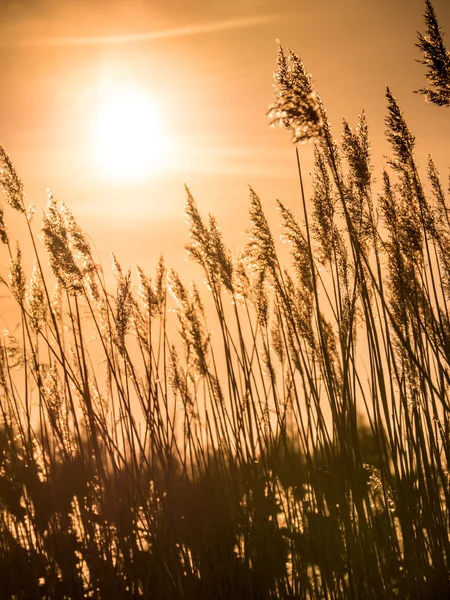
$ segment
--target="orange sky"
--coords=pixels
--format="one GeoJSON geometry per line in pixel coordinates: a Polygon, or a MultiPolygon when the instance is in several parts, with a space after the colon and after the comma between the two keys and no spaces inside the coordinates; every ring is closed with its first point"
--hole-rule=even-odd
{"type": "MultiPolygon", "coordinates": [[[[169,264],[189,276],[196,271],[184,263],[187,232],[183,214],[184,183],[188,184],[202,211],[215,213],[230,245],[238,252],[244,244],[243,231],[247,228],[248,183],[259,193],[269,214],[275,216],[275,198],[279,198],[300,216],[294,152],[286,132],[269,128],[265,114],[272,99],[272,76],[277,54],[276,38],[301,56],[326,104],[336,137],[340,134],[342,116],[352,125],[363,108],[367,113],[378,176],[389,148],[384,140],[385,86],[389,85],[398,100],[417,139],[417,151],[423,166],[430,151],[444,174],[448,168],[449,112],[429,105],[411,92],[424,84],[424,68],[414,61],[420,57],[415,45],[418,30],[424,31],[422,0],[282,0],[274,3],[263,0],[201,0],[93,1],[3,0],[0,34],[2,89],[0,96],[0,143],[8,150],[25,183],[28,200],[40,208],[45,205],[47,188],[66,201],[96,245],[104,262],[109,262],[109,252],[114,251],[124,266],[138,264],[152,273],[161,251],[169,264]],[[148,94],[158,107],[173,146],[165,167],[143,180],[122,182],[108,179],[92,160],[92,130],[101,87],[106,81],[111,88],[136,87],[148,94]]],[[[435,9],[450,45],[450,3],[446,0],[433,0],[435,9]]],[[[312,167],[312,146],[301,147],[306,180],[312,167]]]]}

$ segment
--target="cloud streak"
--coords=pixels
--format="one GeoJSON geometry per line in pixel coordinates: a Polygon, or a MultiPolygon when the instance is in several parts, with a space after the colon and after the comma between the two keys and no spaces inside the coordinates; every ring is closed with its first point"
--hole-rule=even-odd
{"type": "Polygon", "coordinates": [[[33,38],[22,41],[22,44],[28,45],[63,46],[89,46],[110,45],[133,44],[175,38],[220,32],[236,29],[249,28],[265,24],[274,21],[277,16],[268,14],[255,17],[236,19],[231,19],[201,24],[196,24],[182,27],[138,33],[109,36],[58,36],[33,38]]]}

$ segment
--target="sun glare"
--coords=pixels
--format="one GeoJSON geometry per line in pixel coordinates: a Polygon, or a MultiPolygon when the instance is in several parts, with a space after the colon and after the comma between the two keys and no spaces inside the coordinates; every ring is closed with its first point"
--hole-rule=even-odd
{"type": "Polygon", "coordinates": [[[109,94],[104,98],[100,105],[94,124],[94,148],[96,161],[104,174],[111,178],[123,180],[139,180],[155,174],[164,167],[169,147],[169,140],[163,126],[161,114],[148,96],[136,90],[123,90],[109,94]]]}

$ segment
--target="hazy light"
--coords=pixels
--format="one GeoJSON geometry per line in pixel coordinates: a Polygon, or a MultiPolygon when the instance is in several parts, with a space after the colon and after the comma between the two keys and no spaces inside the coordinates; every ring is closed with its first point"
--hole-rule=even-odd
{"type": "MultiPolygon", "coordinates": [[[[28,38],[20,42],[21,45],[32,45],[65,46],[124,44],[132,44],[157,40],[182,37],[226,31],[230,30],[254,27],[275,21],[278,17],[274,14],[268,14],[264,15],[259,15],[248,18],[234,19],[228,19],[200,24],[195,24],[183,27],[149,31],[145,32],[108,36],[50,36],[34,38],[28,38]]],[[[8,43],[15,43],[15,40],[8,40],[8,43]]],[[[0,46],[5,42],[0,41],[0,46]]]]}
{"type": "Polygon", "coordinates": [[[161,115],[156,107],[148,96],[136,90],[123,90],[111,93],[102,100],[94,122],[94,147],[95,159],[104,174],[110,178],[122,180],[137,180],[153,175],[164,167],[169,148],[169,141],[163,127],[161,115]]]}

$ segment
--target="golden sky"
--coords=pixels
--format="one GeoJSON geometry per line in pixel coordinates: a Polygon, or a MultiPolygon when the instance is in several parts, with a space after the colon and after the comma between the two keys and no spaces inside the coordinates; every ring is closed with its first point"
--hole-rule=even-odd
{"type": "MultiPolygon", "coordinates": [[[[161,251],[169,265],[186,271],[184,245],[188,238],[183,212],[185,183],[189,186],[202,211],[215,213],[230,245],[238,252],[244,245],[243,231],[247,228],[248,183],[259,193],[269,214],[276,218],[275,199],[279,198],[300,216],[294,152],[286,132],[269,128],[266,113],[272,98],[272,74],[276,64],[277,38],[302,58],[326,104],[336,137],[340,135],[343,116],[353,125],[363,108],[367,114],[378,177],[389,148],[384,140],[385,86],[389,85],[406,115],[410,127],[417,137],[417,152],[424,167],[427,154],[432,153],[444,175],[448,169],[449,112],[429,105],[412,91],[424,85],[424,68],[414,61],[420,57],[415,45],[418,30],[423,31],[423,0],[282,0],[277,2],[262,0],[186,0],[98,1],[1,0],[0,44],[2,81],[0,100],[0,143],[7,149],[24,181],[28,200],[40,209],[45,205],[47,188],[67,203],[94,241],[103,260],[108,261],[109,252],[114,251],[124,266],[137,264],[152,272],[161,251]],[[98,140],[101,115],[109,110],[105,99],[122,95],[133,94],[153,109],[147,139],[154,133],[153,148],[154,164],[135,176],[121,177],[130,162],[129,148],[111,138],[98,140]]],[[[433,0],[433,4],[450,45],[450,3],[446,0],[433,0]]],[[[300,148],[306,179],[312,168],[312,146],[300,148]]],[[[120,118],[111,110],[112,120],[120,118]]]]}

